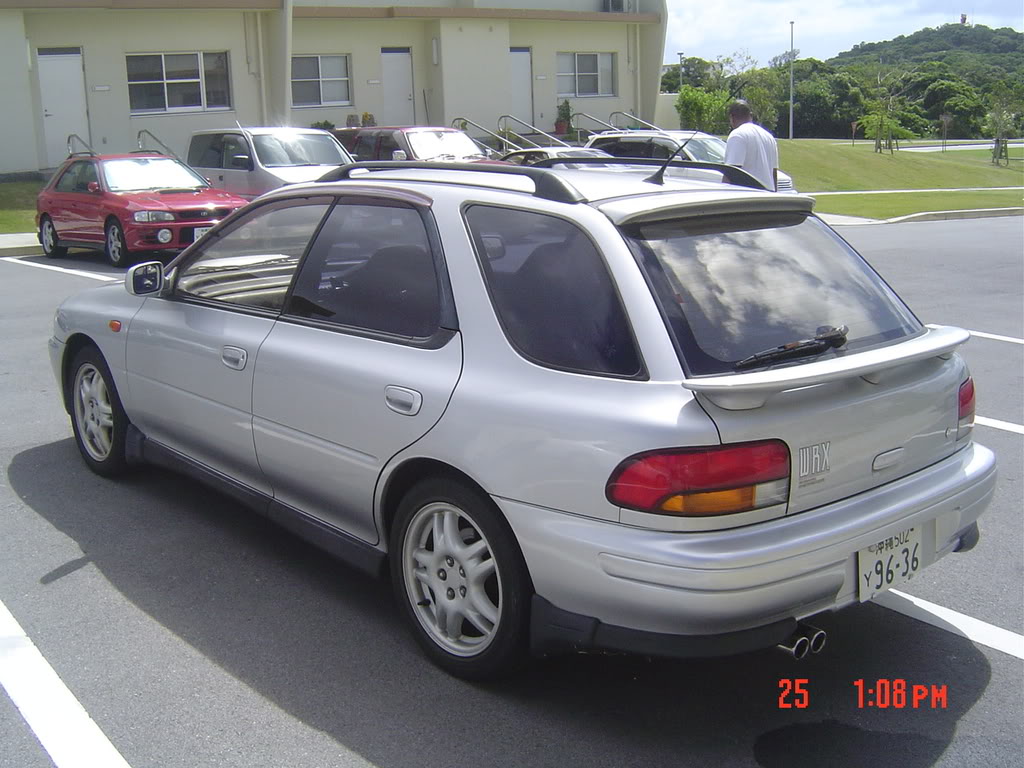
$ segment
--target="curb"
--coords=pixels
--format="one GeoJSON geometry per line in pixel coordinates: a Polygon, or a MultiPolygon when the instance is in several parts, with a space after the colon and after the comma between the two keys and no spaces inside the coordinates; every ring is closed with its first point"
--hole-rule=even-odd
{"type": "Polygon", "coordinates": [[[1024,215],[1024,207],[1011,207],[1009,208],[979,209],[944,211],[924,212],[883,220],[887,223],[898,223],[918,221],[932,221],[994,217],[1017,216],[1024,215]]]}
{"type": "Polygon", "coordinates": [[[7,256],[11,257],[20,256],[36,256],[43,255],[43,251],[41,245],[28,245],[4,246],[0,245],[0,256],[7,256]]]}

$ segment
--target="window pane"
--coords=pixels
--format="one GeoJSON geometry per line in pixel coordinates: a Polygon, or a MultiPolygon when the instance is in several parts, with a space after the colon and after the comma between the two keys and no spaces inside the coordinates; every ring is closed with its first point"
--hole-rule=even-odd
{"type": "Polygon", "coordinates": [[[316,105],[321,103],[320,90],[320,86],[319,81],[293,81],[292,86],[293,103],[295,106],[316,105]]]}
{"type": "Polygon", "coordinates": [[[162,83],[149,83],[147,84],[129,84],[129,92],[130,110],[134,112],[160,110],[166,110],[164,87],[162,83]]]}
{"type": "Polygon", "coordinates": [[[349,85],[348,81],[334,80],[323,81],[322,86],[322,97],[324,102],[349,102],[349,85]]]}
{"type": "Polygon", "coordinates": [[[417,211],[411,208],[379,205],[355,205],[339,204],[331,213],[310,253],[296,284],[288,313],[304,317],[407,337],[425,338],[433,335],[439,326],[440,307],[437,277],[424,225],[417,211]]]}
{"type": "Polygon", "coordinates": [[[193,137],[190,143],[187,157],[187,161],[190,166],[200,168],[221,168],[221,134],[201,134],[193,137]]]}
{"type": "Polygon", "coordinates": [[[225,51],[220,53],[203,53],[206,94],[206,107],[222,107],[227,108],[231,106],[228,63],[228,55],[225,51]]]}
{"type": "Polygon", "coordinates": [[[328,206],[327,202],[284,207],[262,206],[206,247],[198,258],[185,267],[176,283],[176,291],[190,296],[270,309],[280,309],[299,261],[328,206]]]}
{"type": "Polygon", "coordinates": [[[560,74],[568,74],[575,73],[575,55],[571,53],[557,53],[557,72],[560,74]]]}
{"type": "Polygon", "coordinates": [[[163,80],[162,56],[158,55],[134,55],[126,57],[128,82],[163,80]]]}
{"type": "Polygon", "coordinates": [[[598,86],[598,76],[596,75],[580,75],[577,79],[578,94],[582,96],[587,95],[596,95],[599,93],[598,86]]]}
{"type": "Polygon", "coordinates": [[[199,67],[198,54],[169,54],[164,57],[165,61],[166,77],[169,80],[178,80],[199,79],[199,67]]]}
{"type": "Polygon", "coordinates": [[[202,107],[202,99],[200,83],[197,80],[192,82],[169,82],[167,85],[167,94],[168,108],[198,107],[202,107]]]}
{"type": "Polygon", "coordinates": [[[343,56],[324,56],[320,58],[321,72],[320,76],[324,78],[348,78],[347,57],[343,56]]]}
{"type": "Polygon", "coordinates": [[[595,374],[634,375],[640,372],[640,362],[626,318],[603,260],[592,243],[573,223],[547,215],[475,205],[465,214],[496,312],[511,344],[526,358],[551,367],[595,374]],[[489,257],[489,253],[503,253],[499,258],[489,257]]]}
{"type": "Polygon", "coordinates": [[[604,95],[611,95],[615,93],[614,80],[614,54],[600,54],[599,59],[600,69],[599,73],[600,87],[600,93],[604,95]]]}
{"type": "Polygon", "coordinates": [[[318,61],[317,57],[299,57],[297,56],[292,58],[292,79],[316,79],[320,77],[318,61]]]}
{"type": "Polygon", "coordinates": [[[567,95],[571,96],[576,95],[575,75],[557,75],[557,84],[558,96],[567,95]]]}
{"type": "Polygon", "coordinates": [[[577,69],[578,73],[595,74],[598,72],[598,54],[577,54],[577,69]]]}
{"type": "Polygon", "coordinates": [[[56,190],[62,192],[70,192],[74,190],[77,179],[84,163],[79,162],[71,165],[62,175],[55,185],[56,190]]]}

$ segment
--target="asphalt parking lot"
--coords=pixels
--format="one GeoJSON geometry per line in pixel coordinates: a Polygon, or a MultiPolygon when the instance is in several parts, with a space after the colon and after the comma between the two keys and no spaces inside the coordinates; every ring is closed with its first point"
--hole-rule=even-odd
{"type": "Polygon", "coordinates": [[[36,257],[0,261],[0,424],[0,682],[20,686],[40,669],[26,637],[56,679],[31,677],[37,701],[0,693],[0,767],[86,766],[176,767],[435,766],[787,766],[1019,766],[1024,744],[1024,530],[1021,501],[1024,470],[1024,225],[1015,218],[842,227],[841,234],[863,253],[926,323],[961,325],[975,335],[964,349],[978,392],[976,439],[997,452],[1001,474],[994,501],[981,520],[982,540],[972,552],[950,556],[883,601],[821,618],[830,640],[824,652],[798,663],[774,651],[713,660],[678,661],[608,656],[561,657],[536,663],[516,679],[482,687],[452,679],[429,665],[401,626],[387,587],[339,564],[224,497],[170,473],[149,469],[118,483],[90,474],[77,454],[45,353],[54,309],[65,296],[118,275],[98,254],[76,253],[59,263],[36,257]],[[901,680],[908,694],[896,699],[901,680]]]}

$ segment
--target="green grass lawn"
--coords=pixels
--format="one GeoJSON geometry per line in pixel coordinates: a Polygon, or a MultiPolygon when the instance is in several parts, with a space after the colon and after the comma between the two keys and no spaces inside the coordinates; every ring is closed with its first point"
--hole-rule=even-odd
{"type": "Polygon", "coordinates": [[[831,195],[818,198],[814,210],[818,213],[830,213],[878,219],[892,218],[921,212],[995,208],[1024,207],[1024,193],[1020,190],[1002,191],[938,192],[897,193],[878,195],[831,195]]]}
{"type": "Polygon", "coordinates": [[[894,189],[920,189],[974,187],[1007,187],[1024,185],[1024,168],[1020,161],[1021,151],[1015,149],[1012,156],[1019,158],[1008,167],[992,165],[990,152],[983,150],[954,151],[926,153],[900,151],[879,153],[873,152],[873,142],[859,140],[856,145],[838,144],[833,140],[779,140],[780,167],[793,177],[796,188],[803,192],[894,189]]]}
{"type": "Polygon", "coordinates": [[[0,233],[13,233],[34,232],[36,228],[34,218],[36,197],[44,182],[8,182],[0,184],[0,233]]]}

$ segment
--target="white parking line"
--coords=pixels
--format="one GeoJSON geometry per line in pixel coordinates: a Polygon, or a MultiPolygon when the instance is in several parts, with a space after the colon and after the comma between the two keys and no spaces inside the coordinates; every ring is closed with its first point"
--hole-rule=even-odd
{"type": "Polygon", "coordinates": [[[107,738],[38,650],[6,607],[0,601],[0,683],[54,763],[59,768],[131,768],[107,738]]]}
{"type": "Polygon", "coordinates": [[[972,641],[1024,660],[1024,636],[968,616],[908,594],[892,590],[872,598],[872,602],[942,629],[954,632],[972,641]]]}
{"type": "Polygon", "coordinates": [[[983,417],[975,416],[975,423],[978,425],[989,427],[1024,435],[1024,426],[1004,421],[983,417]]]}
{"type": "Polygon", "coordinates": [[[973,336],[1012,343],[1024,345],[1024,339],[993,334],[970,330],[968,332],[973,336]]]}
{"type": "Polygon", "coordinates": [[[53,271],[84,277],[96,280],[110,282],[122,280],[123,278],[99,274],[83,271],[23,260],[19,257],[9,257],[0,257],[0,261],[2,261],[53,271]]]}

